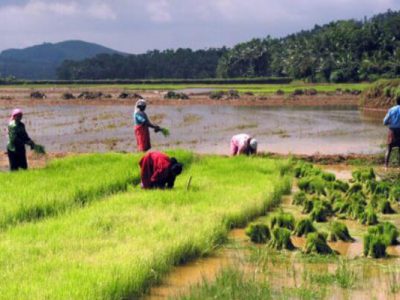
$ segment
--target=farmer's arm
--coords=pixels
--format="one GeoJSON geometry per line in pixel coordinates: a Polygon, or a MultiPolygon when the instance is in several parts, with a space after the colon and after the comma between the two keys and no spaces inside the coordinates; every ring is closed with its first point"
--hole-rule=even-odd
{"type": "Polygon", "coordinates": [[[389,110],[385,117],[383,121],[383,124],[386,126],[390,125],[391,118],[392,114],[392,110],[389,110]]]}

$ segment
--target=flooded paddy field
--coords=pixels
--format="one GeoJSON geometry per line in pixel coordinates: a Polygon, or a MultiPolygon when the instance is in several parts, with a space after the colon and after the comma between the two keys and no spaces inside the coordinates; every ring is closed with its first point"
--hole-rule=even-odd
{"type": "MultiPolygon", "coordinates": [[[[400,245],[388,246],[388,258],[382,259],[364,258],[363,253],[362,236],[367,227],[355,221],[344,221],[354,239],[354,242],[329,242],[329,246],[339,254],[335,256],[305,255],[300,250],[304,247],[305,239],[291,236],[292,241],[298,251],[279,251],[272,249],[265,245],[258,245],[250,242],[243,229],[233,229],[229,235],[229,242],[210,257],[194,261],[184,266],[176,268],[163,282],[160,286],[153,287],[144,299],[149,300],[172,299],[200,299],[206,295],[208,290],[239,289],[229,284],[230,276],[241,278],[236,284],[241,285],[240,289],[245,289],[249,283],[260,288],[267,286],[265,293],[258,297],[248,296],[253,299],[400,299],[400,245]]],[[[297,219],[303,215],[299,206],[292,205],[292,196],[284,196],[279,210],[293,214],[297,219]]],[[[338,168],[330,166],[324,170],[334,173],[338,179],[348,181],[351,177],[351,167],[345,165],[338,168]]],[[[382,221],[391,221],[398,227],[400,223],[399,216],[395,215],[381,215],[382,221]]],[[[259,222],[269,222],[271,218],[271,212],[264,217],[258,218],[259,222]]],[[[328,223],[318,223],[319,227],[327,229],[328,223]]],[[[237,295],[238,299],[242,299],[238,290],[237,295]]],[[[399,211],[398,204],[395,209],[399,211]]]]}
{"type": "MultiPolygon", "coordinates": [[[[212,105],[149,105],[147,112],[153,122],[170,129],[171,135],[166,138],[159,134],[151,133],[153,148],[161,150],[169,148],[183,148],[201,153],[229,154],[229,142],[232,135],[244,132],[254,135],[259,140],[259,150],[267,152],[303,154],[313,154],[317,153],[332,154],[362,153],[371,154],[381,152],[386,136],[386,129],[381,123],[381,115],[372,117],[364,114],[355,107],[264,107],[212,105]]],[[[25,123],[29,133],[37,142],[45,145],[48,152],[94,152],[123,151],[132,152],[136,150],[136,142],[134,137],[132,115],[134,108],[134,102],[129,105],[86,105],[64,104],[52,105],[42,104],[21,106],[25,113],[25,123]]],[[[14,105],[10,103],[0,107],[0,118],[3,122],[3,129],[7,124],[8,116],[14,105]]],[[[5,149],[6,137],[3,133],[0,142],[0,148],[5,149]]]]}

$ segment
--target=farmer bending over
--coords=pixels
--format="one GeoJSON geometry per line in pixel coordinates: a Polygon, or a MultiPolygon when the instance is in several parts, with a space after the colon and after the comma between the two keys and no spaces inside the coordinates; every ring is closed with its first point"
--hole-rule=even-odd
{"type": "Polygon", "coordinates": [[[136,104],[134,115],[134,121],[135,125],[134,129],[137,142],[137,147],[139,151],[145,152],[151,148],[149,128],[153,128],[156,133],[162,129],[160,127],[151,123],[145,111],[147,105],[145,99],[139,99],[136,104]]]}
{"type": "Polygon", "coordinates": [[[140,160],[139,165],[141,169],[141,184],[144,189],[159,188],[163,189],[166,188],[173,188],[176,177],[181,174],[183,166],[174,158],[169,158],[166,154],[159,152],[149,152],[140,160]]]}
{"type": "Polygon", "coordinates": [[[231,146],[231,155],[233,156],[243,154],[247,155],[256,154],[257,152],[257,140],[247,134],[237,134],[237,135],[232,136],[230,148],[231,146]]]}
{"type": "Polygon", "coordinates": [[[15,171],[19,169],[26,169],[28,168],[25,145],[29,145],[33,149],[35,144],[30,138],[26,132],[25,125],[21,122],[23,115],[22,110],[18,109],[14,109],[11,115],[8,127],[8,137],[7,152],[11,171],[15,171]]]}
{"type": "MultiPolygon", "coordinates": [[[[383,121],[383,124],[388,127],[389,131],[387,141],[387,150],[385,156],[385,167],[388,168],[389,164],[390,157],[393,147],[400,147],[400,97],[397,97],[396,102],[398,104],[389,109],[383,121]]],[[[400,161],[400,150],[399,152],[399,163],[400,161]]]]}

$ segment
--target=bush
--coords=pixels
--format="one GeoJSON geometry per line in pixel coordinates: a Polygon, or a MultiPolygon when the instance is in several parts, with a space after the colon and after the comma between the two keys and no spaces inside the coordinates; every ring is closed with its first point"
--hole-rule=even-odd
{"type": "Polygon", "coordinates": [[[279,89],[276,91],[277,96],[278,95],[284,95],[285,93],[283,90],[279,89]]]}
{"type": "Polygon", "coordinates": [[[335,252],[331,249],[327,243],[326,238],[326,234],[321,233],[317,232],[313,232],[315,233],[310,233],[307,235],[305,247],[304,252],[307,254],[315,253],[316,254],[334,254],[335,252]]]}
{"type": "Polygon", "coordinates": [[[278,227],[272,230],[272,236],[270,241],[268,245],[272,248],[279,250],[285,249],[288,250],[294,250],[295,248],[291,241],[290,232],[291,231],[286,228],[282,228],[278,227]]]}
{"type": "Polygon", "coordinates": [[[71,93],[63,93],[62,98],[62,99],[66,100],[75,99],[75,96],[71,93]]]}
{"type": "Polygon", "coordinates": [[[251,224],[246,228],[245,232],[247,236],[249,236],[251,241],[255,243],[265,243],[270,240],[271,236],[271,234],[269,228],[266,224],[260,223],[254,223],[256,224],[251,224]]]}
{"type": "Polygon", "coordinates": [[[48,97],[45,94],[45,93],[38,91],[33,91],[32,93],[31,91],[30,97],[34,99],[44,99],[48,97]]]}
{"type": "Polygon", "coordinates": [[[295,89],[292,94],[293,96],[302,95],[304,94],[304,91],[301,89],[295,89]]]}
{"type": "Polygon", "coordinates": [[[347,227],[345,224],[335,221],[330,224],[330,228],[329,241],[335,242],[340,240],[342,241],[349,242],[353,242],[354,240],[350,235],[347,227]]]}
{"type": "Polygon", "coordinates": [[[295,219],[293,215],[289,213],[280,212],[272,217],[271,222],[271,229],[275,228],[276,227],[282,228],[286,228],[290,230],[293,230],[295,226],[295,219]]]}
{"type": "Polygon", "coordinates": [[[233,89],[229,90],[228,91],[226,94],[226,95],[228,99],[239,99],[240,97],[240,95],[238,91],[233,89]]]}
{"type": "Polygon", "coordinates": [[[294,234],[299,237],[304,236],[308,236],[306,235],[312,232],[315,232],[316,230],[311,219],[307,218],[305,219],[299,220],[296,225],[296,227],[294,231],[294,234]]]}

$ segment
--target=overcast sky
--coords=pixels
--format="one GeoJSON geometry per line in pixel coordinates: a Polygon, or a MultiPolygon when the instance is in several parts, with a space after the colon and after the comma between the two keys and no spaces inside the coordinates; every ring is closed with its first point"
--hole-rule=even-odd
{"type": "Polygon", "coordinates": [[[0,50],[11,48],[21,48],[45,42],[56,42],[73,39],[78,39],[101,44],[122,51],[132,53],[141,53],[151,49],[160,49],[184,47],[190,47],[195,49],[211,47],[229,46],[257,37],[273,36],[278,37],[304,29],[310,29],[316,24],[324,24],[333,20],[354,18],[361,19],[365,16],[369,17],[377,13],[385,12],[389,9],[400,10],[400,0],[0,0],[0,50]]]}

